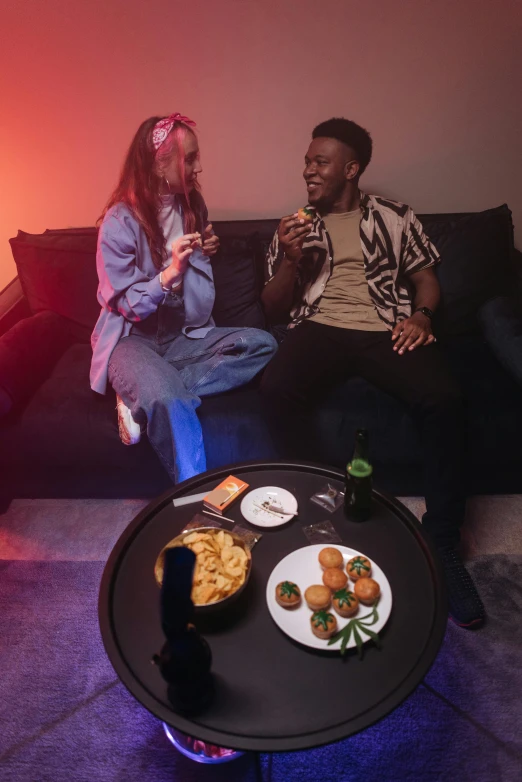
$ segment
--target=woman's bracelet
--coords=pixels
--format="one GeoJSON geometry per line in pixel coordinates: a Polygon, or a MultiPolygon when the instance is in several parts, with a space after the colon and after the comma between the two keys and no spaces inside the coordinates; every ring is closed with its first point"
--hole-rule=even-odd
{"type": "Polygon", "coordinates": [[[161,288],[165,292],[176,292],[181,287],[183,279],[183,275],[182,274],[174,278],[169,286],[164,285],[163,280],[163,271],[160,271],[159,276],[159,280],[161,288]]]}
{"type": "Polygon", "coordinates": [[[163,274],[161,270],[159,274],[159,279],[160,285],[163,291],[168,292],[170,292],[171,291],[171,287],[168,287],[164,285],[163,280],[163,274]]]}

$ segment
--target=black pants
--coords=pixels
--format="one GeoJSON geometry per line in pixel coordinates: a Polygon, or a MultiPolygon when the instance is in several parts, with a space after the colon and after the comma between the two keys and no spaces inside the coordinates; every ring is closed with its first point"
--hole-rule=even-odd
{"type": "Polygon", "coordinates": [[[306,321],[289,331],[278,352],[266,368],[261,387],[275,432],[293,431],[292,442],[301,450],[304,441],[297,443],[295,432],[306,432],[309,427],[309,412],[331,386],[355,374],[407,404],[420,431],[424,460],[424,486],[427,510],[423,520],[424,525],[438,545],[455,545],[459,539],[459,528],[464,518],[465,500],[462,483],[464,440],[464,416],[462,395],[447,366],[437,345],[423,346],[401,355],[394,351],[390,332],[373,332],[350,330],[306,321]]]}

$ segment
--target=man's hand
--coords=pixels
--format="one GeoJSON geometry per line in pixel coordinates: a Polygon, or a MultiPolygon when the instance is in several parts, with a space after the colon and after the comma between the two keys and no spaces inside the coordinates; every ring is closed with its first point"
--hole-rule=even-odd
{"type": "Polygon", "coordinates": [[[215,255],[220,246],[220,242],[218,237],[214,234],[212,225],[210,222],[205,229],[203,234],[203,238],[202,251],[205,255],[210,256],[215,255]]]}
{"type": "Polygon", "coordinates": [[[305,238],[311,229],[311,223],[305,223],[305,221],[297,217],[297,212],[295,214],[282,218],[279,225],[278,232],[279,245],[283,248],[286,258],[296,263],[302,258],[302,246],[305,238]]]}
{"type": "Polygon", "coordinates": [[[393,349],[401,355],[407,350],[412,351],[416,348],[423,345],[428,345],[436,341],[431,328],[431,322],[430,318],[420,312],[416,312],[410,317],[397,323],[392,332],[392,339],[395,343],[393,349]]]}

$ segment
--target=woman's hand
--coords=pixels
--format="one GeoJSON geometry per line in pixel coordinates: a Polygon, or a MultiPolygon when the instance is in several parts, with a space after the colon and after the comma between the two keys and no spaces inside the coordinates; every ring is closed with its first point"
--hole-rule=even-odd
{"type": "Polygon", "coordinates": [[[196,247],[201,246],[201,235],[198,233],[184,235],[173,242],[171,246],[172,250],[172,261],[170,265],[162,271],[162,279],[164,287],[175,287],[180,284],[187,267],[189,258],[196,247]]]}
{"type": "Polygon", "coordinates": [[[395,343],[393,349],[401,355],[407,350],[412,351],[418,347],[424,345],[429,345],[436,341],[431,328],[431,320],[427,316],[420,312],[415,312],[412,316],[397,323],[392,332],[392,339],[395,343]]]}
{"type": "Polygon", "coordinates": [[[220,242],[218,237],[214,234],[212,225],[210,222],[204,230],[203,237],[202,252],[206,255],[211,257],[211,256],[215,255],[220,246],[220,242]]]}

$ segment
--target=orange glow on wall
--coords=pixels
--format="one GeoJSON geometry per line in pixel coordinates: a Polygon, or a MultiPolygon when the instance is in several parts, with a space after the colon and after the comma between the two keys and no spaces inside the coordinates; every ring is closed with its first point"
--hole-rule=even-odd
{"type": "Polygon", "coordinates": [[[333,115],[346,115],[368,128],[374,137],[375,157],[362,183],[366,188],[410,203],[418,212],[479,210],[507,202],[513,211],[519,246],[522,242],[522,158],[520,151],[522,106],[515,89],[522,71],[522,16],[518,2],[493,3],[488,0],[375,2],[365,5],[355,0],[332,0],[326,5],[310,0],[224,0],[215,3],[208,0],[110,0],[105,3],[81,3],[68,0],[5,0],[2,12],[3,43],[0,52],[2,91],[0,207],[0,290],[16,274],[7,240],[20,228],[33,233],[49,228],[94,224],[114,183],[125,149],[139,123],[148,116],[179,110],[198,120],[204,170],[201,179],[211,218],[275,217],[293,211],[306,199],[301,177],[302,161],[313,125],[333,115]]]}

